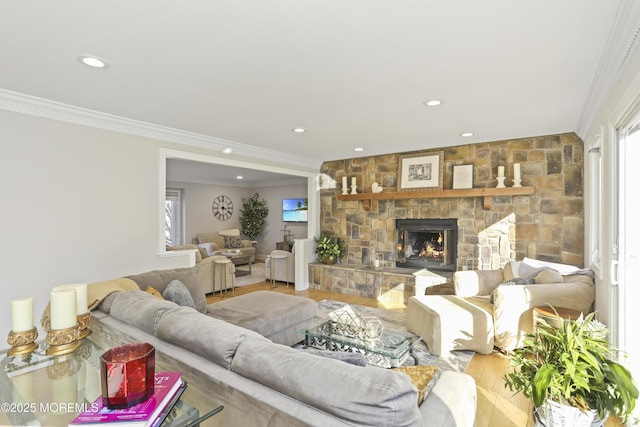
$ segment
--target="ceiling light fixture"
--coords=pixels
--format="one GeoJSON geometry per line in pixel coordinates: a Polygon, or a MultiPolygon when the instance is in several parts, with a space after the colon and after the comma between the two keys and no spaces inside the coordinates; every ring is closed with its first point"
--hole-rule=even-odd
{"type": "Polygon", "coordinates": [[[104,59],[91,55],[82,55],[77,57],[78,61],[79,61],[83,64],[93,68],[104,69],[109,67],[109,65],[104,59]]]}
{"type": "Polygon", "coordinates": [[[472,132],[466,132],[459,134],[463,137],[470,137],[474,135],[474,133],[472,132]]]}
{"type": "Polygon", "coordinates": [[[228,147],[224,149],[221,151],[225,154],[230,154],[232,152],[232,148],[228,147]]]}
{"type": "Polygon", "coordinates": [[[291,130],[295,133],[303,133],[307,130],[306,129],[299,127],[297,127],[291,130]]]}
{"type": "Polygon", "coordinates": [[[243,176],[242,175],[238,175],[236,178],[239,180],[242,180],[243,178],[243,176]]]}
{"type": "Polygon", "coordinates": [[[362,147],[356,147],[355,146],[354,151],[359,152],[365,151],[364,150],[364,148],[362,147]]]}
{"type": "Polygon", "coordinates": [[[438,106],[442,104],[442,101],[436,99],[432,99],[424,102],[424,105],[430,107],[438,106]]]}

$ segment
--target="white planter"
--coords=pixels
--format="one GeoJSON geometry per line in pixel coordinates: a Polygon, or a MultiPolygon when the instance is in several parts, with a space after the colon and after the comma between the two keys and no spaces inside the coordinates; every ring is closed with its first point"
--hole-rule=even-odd
{"type": "Polygon", "coordinates": [[[584,413],[577,408],[557,403],[557,402],[548,400],[543,407],[539,407],[534,410],[535,425],[545,427],[602,427],[607,417],[604,420],[599,418],[595,410],[590,410],[584,413]]]}

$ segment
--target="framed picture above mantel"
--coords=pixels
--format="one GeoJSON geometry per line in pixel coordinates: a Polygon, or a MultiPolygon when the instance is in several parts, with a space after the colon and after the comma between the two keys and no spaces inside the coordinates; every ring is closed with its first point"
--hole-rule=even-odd
{"type": "Polygon", "coordinates": [[[443,162],[444,154],[442,150],[438,152],[408,155],[402,155],[399,160],[399,191],[438,190],[442,190],[443,186],[443,162]]]}

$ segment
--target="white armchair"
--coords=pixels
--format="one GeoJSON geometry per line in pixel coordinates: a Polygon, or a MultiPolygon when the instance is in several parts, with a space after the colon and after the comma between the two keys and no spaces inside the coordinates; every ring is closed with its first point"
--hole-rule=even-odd
{"type": "Polygon", "coordinates": [[[265,260],[265,277],[267,281],[271,281],[274,285],[276,281],[286,282],[288,287],[288,283],[295,283],[295,259],[293,253],[281,250],[274,250],[265,260]]]}
{"type": "MultiPolygon", "coordinates": [[[[489,313],[493,317],[495,345],[504,350],[511,350],[522,345],[525,335],[533,330],[533,307],[549,305],[570,308],[586,314],[590,311],[595,298],[595,287],[592,277],[583,270],[561,275],[556,271],[549,276],[549,271],[539,273],[534,283],[515,285],[502,284],[526,275],[514,273],[516,268],[523,270],[526,264],[517,262],[510,262],[501,270],[458,271],[452,276],[456,296],[461,298],[489,313]],[[548,279],[556,275],[556,280],[548,279]]],[[[529,265],[529,271],[535,272],[529,265]]]]}

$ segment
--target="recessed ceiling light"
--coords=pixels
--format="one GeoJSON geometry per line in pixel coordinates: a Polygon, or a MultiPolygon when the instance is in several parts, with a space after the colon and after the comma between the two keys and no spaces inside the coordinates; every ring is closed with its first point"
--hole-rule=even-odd
{"type": "Polygon", "coordinates": [[[224,149],[221,151],[225,154],[230,154],[232,152],[232,148],[228,147],[224,149]]]}
{"type": "Polygon", "coordinates": [[[424,105],[430,107],[438,106],[442,104],[442,101],[435,99],[431,100],[429,100],[424,102],[424,105]]]}
{"type": "Polygon", "coordinates": [[[294,132],[297,133],[304,133],[306,130],[304,128],[298,127],[291,130],[294,132]]]}
{"type": "Polygon", "coordinates": [[[243,178],[243,176],[242,175],[238,175],[236,178],[239,180],[242,180],[243,178]]]}
{"type": "Polygon", "coordinates": [[[362,147],[356,147],[355,146],[354,151],[359,152],[365,151],[364,150],[364,148],[362,147]]]}
{"type": "Polygon", "coordinates": [[[109,67],[108,63],[104,59],[91,55],[82,55],[77,58],[81,63],[90,67],[95,68],[103,69],[109,67]]]}
{"type": "Polygon", "coordinates": [[[472,132],[465,132],[460,134],[462,135],[460,136],[465,137],[470,137],[474,135],[474,133],[472,132]]]}

